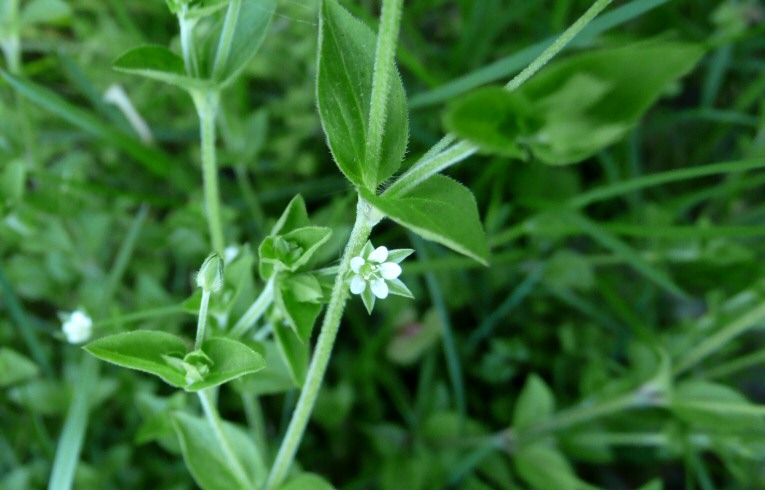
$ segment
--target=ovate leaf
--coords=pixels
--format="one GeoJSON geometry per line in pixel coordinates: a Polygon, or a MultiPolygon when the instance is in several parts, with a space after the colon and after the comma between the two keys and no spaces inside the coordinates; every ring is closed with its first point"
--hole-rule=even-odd
{"type": "Polygon", "coordinates": [[[397,71],[393,78],[388,98],[387,115],[382,144],[382,153],[379,167],[366,160],[366,137],[369,117],[376,44],[376,37],[372,30],[350,14],[334,0],[326,0],[322,2],[317,90],[318,108],[330,149],[337,164],[349,180],[358,186],[374,189],[398,169],[405,153],[408,136],[408,119],[404,89],[397,71]]]}
{"type": "Polygon", "coordinates": [[[112,67],[119,71],[142,76],[187,89],[201,89],[209,85],[207,82],[187,76],[183,59],[168,49],[162,46],[149,45],[131,49],[115,60],[112,67]]]}
{"type": "Polygon", "coordinates": [[[436,174],[401,197],[378,196],[364,189],[361,190],[362,197],[387,216],[426,239],[440,243],[483,264],[488,264],[488,244],[481,224],[475,199],[470,190],[450,178],[436,174]]]}
{"type": "Polygon", "coordinates": [[[753,404],[742,394],[734,389],[724,385],[700,380],[689,380],[677,385],[674,391],[670,407],[673,413],[679,418],[693,426],[720,431],[748,431],[757,432],[765,428],[765,407],[753,404]]]}
{"type": "Polygon", "coordinates": [[[173,386],[183,387],[187,384],[183,371],[167,363],[166,358],[183,358],[187,350],[186,344],[181,338],[165,332],[153,331],[134,331],[104,337],[86,345],[84,349],[99,359],[124,367],[141,371],[156,375],[173,386]]]}
{"type": "Polygon", "coordinates": [[[550,389],[540,377],[535,374],[533,374],[528,377],[516,403],[514,412],[512,425],[514,430],[522,430],[547,419],[551,416],[554,410],[554,396],[550,389]]]}
{"type": "Polygon", "coordinates": [[[260,456],[252,440],[245,431],[232,424],[224,422],[223,427],[226,438],[245,473],[246,481],[239,477],[228,461],[223,450],[210,425],[206,420],[181,412],[176,412],[173,417],[174,427],[180,441],[184,460],[196,482],[205,490],[248,490],[254,488],[260,488],[266,476],[264,472],[259,471],[260,465],[252,464],[253,461],[260,461],[260,456]]]}
{"type": "Polygon", "coordinates": [[[589,490],[597,488],[587,484],[578,478],[572,466],[560,452],[543,444],[539,443],[524,448],[517,452],[514,459],[516,469],[521,478],[532,488],[536,490],[589,490]]]}
{"type": "Polygon", "coordinates": [[[233,339],[225,338],[212,338],[205,341],[202,346],[202,350],[212,362],[209,371],[202,380],[185,387],[186,391],[197,391],[222,384],[241,376],[259,371],[265,367],[265,360],[261,355],[243,343],[233,339]]]}

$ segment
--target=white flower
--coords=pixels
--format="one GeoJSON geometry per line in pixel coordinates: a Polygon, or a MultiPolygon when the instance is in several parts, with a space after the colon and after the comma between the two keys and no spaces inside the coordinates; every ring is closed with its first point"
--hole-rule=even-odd
{"type": "Polygon", "coordinates": [[[62,329],[69,343],[73,344],[77,344],[85,342],[91,337],[93,324],[92,319],[81,309],[79,309],[63,317],[62,329]]]}
{"type": "Polygon", "coordinates": [[[352,293],[361,295],[367,310],[371,313],[376,298],[383,299],[387,298],[389,294],[393,294],[408,297],[413,297],[410,291],[398,278],[402,272],[400,262],[414,251],[409,249],[389,250],[383,246],[375,248],[368,241],[360,256],[353,257],[350,262],[352,274],[350,281],[350,289],[352,293]]]}

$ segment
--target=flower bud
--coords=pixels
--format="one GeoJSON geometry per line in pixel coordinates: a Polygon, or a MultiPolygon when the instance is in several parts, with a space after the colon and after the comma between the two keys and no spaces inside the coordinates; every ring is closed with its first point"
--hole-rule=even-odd
{"type": "Polygon", "coordinates": [[[217,292],[223,287],[223,262],[220,256],[217,252],[212,252],[205,260],[196,277],[197,286],[201,288],[206,292],[217,292]]]}

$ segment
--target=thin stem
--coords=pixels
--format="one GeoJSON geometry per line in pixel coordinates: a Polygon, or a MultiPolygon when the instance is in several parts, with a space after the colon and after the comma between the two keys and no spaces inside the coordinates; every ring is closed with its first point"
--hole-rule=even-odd
{"type": "Polygon", "coordinates": [[[206,92],[193,92],[192,96],[199,116],[200,124],[201,151],[203,172],[205,203],[208,224],[213,250],[220,254],[224,252],[225,244],[221,216],[216,157],[216,135],[215,118],[218,107],[219,93],[212,91],[206,92]]]}
{"type": "MultiPolygon", "coordinates": [[[[399,32],[403,0],[383,0],[373,75],[371,100],[369,118],[366,139],[366,161],[364,169],[378,169],[381,156],[383,135],[384,135],[391,81],[395,73],[394,59],[399,32]]],[[[377,175],[367,176],[366,182],[371,188],[377,184],[377,175]]]]}
{"type": "Polygon", "coordinates": [[[199,73],[198,65],[194,43],[193,34],[193,29],[196,23],[196,19],[187,19],[186,16],[188,8],[185,4],[182,10],[178,16],[180,31],[181,48],[186,69],[187,74],[193,77],[197,77],[199,73]]]}
{"type": "MultiPolygon", "coordinates": [[[[211,398],[210,389],[197,392],[207,419],[224,454],[226,461],[242,488],[251,488],[252,486],[242,464],[236,456],[232,445],[226,436],[224,429],[223,422],[211,398]]],[[[261,466],[263,466],[263,461],[255,461],[261,466]]]]}
{"type": "Polygon", "coordinates": [[[246,418],[253,438],[256,442],[256,446],[264,460],[270,458],[267,453],[268,445],[265,428],[265,421],[261,405],[256,395],[242,393],[241,396],[246,418]]]}
{"type": "Polygon", "coordinates": [[[203,289],[198,318],[195,343],[195,350],[200,349],[204,341],[206,330],[207,317],[210,295],[211,295],[210,291],[203,289]]]}
{"type": "Polygon", "coordinates": [[[215,59],[213,71],[213,76],[216,80],[220,77],[227,63],[230,54],[232,41],[240,11],[242,0],[232,0],[229,4],[224,24],[223,30],[220,37],[215,59]]]}
{"type": "Polygon", "coordinates": [[[319,337],[300,397],[281,445],[267,482],[266,489],[276,489],[283,481],[293,461],[306,427],[324,377],[338,331],[345,304],[350,294],[346,278],[350,270],[350,259],[360,254],[371,232],[373,224],[368,221],[366,214],[368,205],[359,199],[356,221],[350,237],[342,257],[327,310],[323,320],[319,337]]]}
{"type": "Polygon", "coordinates": [[[241,337],[248,330],[253,327],[262,316],[273,301],[274,299],[274,288],[275,274],[267,282],[263,290],[255,301],[241,317],[230,331],[230,336],[236,338],[241,337]]]}
{"type": "MultiPolygon", "coordinates": [[[[444,147],[454,140],[453,135],[447,135],[439,142],[393,184],[388,189],[384,194],[393,197],[401,196],[423,181],[451,166],[462,161],[477,152],[478,147],[465,141],[460,142],[440,153],[434,151],[436,147],[444,147]]],[[[600,13],[610,4],[612,0],[597,0],[580,18],[565,31],[544,51],[520,73],[504,86],[507,90],[512,91],[517,89],[537,72],[556,55],[600,13]]]]}

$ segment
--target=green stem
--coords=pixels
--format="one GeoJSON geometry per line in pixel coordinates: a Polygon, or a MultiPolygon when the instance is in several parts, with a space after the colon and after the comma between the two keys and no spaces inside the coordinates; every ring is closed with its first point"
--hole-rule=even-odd
{"type": "Polygon", "coordinates": [[[199,350],[203,344],[206,332],[206,325],[207,317],[210,295],[210,291],[203,289],[198,318],[195,343],[195,350],[199,350]]]}
{"type": "Polygon", "coordinates": [[[763,304],[749,311],[725,326],[712,336],[708,337],[680,360],[676,365],[674,370],[674,374],[680,374],[698,363],[706,357],[719,349],[731,340],[764,319],[765,317],[765,302],[763,304]]]}
{"type": "Polygon", "coordinates": [[[369,222],[367,215],[369,206],[360,199],[358,204],[356,222],[342,257],[327,310],[323,320],[319,337],[300,397],[281,445],[267,482],[266,489],[275,489],[282,483],[292,463],[306,427],[324,377],[338,331],[344,308],[350,293],[346,278],[350,270],[350,259],[360,254],[371,232],[373,224],[369,222]]]}
{"type": "Polygon", "coordinates": [[[73,484],[75,473],[88,423],[90,405],[100,369],[100,363],[95,357],[85,354],[82,358],[77,375],[73,401],[69,408],[58,443],[52,471],[49,481],[48,490],[70,490],[73,484]]]}
{"type": "Polygon", "coordinates": [[[234,326],[230,332],[230,336],[236,338],[240,337],[248,330],[253,327],[262,316],[273,301],[274,299],[274,288],[275,274],[267,282],[264,289],[255,301],[234,326]]]}
{"type": "MultiPolygon", "coordinates": [[[[394,59],[399,32],[403,0],[383,0],[380,24],[376,50],[369,118],[366,139],[366,156],[365,169],[378,169],[381,156],[382,142],[385,131],[385,125],[391,80],[395,74],[394,59]]],[[[367,176],[366,182],[371,188],[377,184],[377,175],[367,176]]]]}
{"type": "Polygon", "coordinates": [[[196,19],[187,19],[186,15],[188,7],[184,5],[182,12],[178,16],[180,31],[181,49],[187,74],[196,78],[199,74],[198,64],[195,49],[193,35],[193,29],[196,23],[196,19]]]}
{"type": "MultiPolygon", "coordinates": [[[[243,489],[251,488],[252,486],[242,464],[236,456],[232,445],[226,436],[224,429],[223,422],[211,398],[209,389],[200,391],[199,390],[198,395],[207,419],[222,450],[226,461],[238,481],[243,489]]],[[[263,466],[263,461],[255,461],[261,466],[263,466]]],[[[266,469],[262,468],[263,472],[266,469]]]]}
{"type": "MultiPolygon", "coordinates": [[[[421,182],[449,167],[464,160],[478,151],[478,147],[465,141],[460,142],[441,152],[434,151],[437,147],[444,148],[456,138],[449,133],[430,150],[392,185],[388,189],[385,194],[392,197],[403,195],[421,182]]],[[[512,91],[517,89],[537,72],[556,55],[600,13],[610,4],[612,0],[597,0],[586,12],[520,73],[504,86],[507,90],[512,91]]]]}
{"type": "Polygon", "coordinates": [[[265,428],[265,421],[261,405],[258,399],[255,395],[242,393],[241,396],[246,418],[253,438],[256,442],[256,446],[261,455],[264,460],[270,457],[267,452],[269,446],[268,445],[265,428]]]}
{"type": "Polygon", "coordinates": [[[207,219],[213,250],[220,254],[224,252],[225,244],[221,217],[216,156],[216,135],[215,118],[218,108],[219,94],[214,91],[191,93],[197,110],[200,122],[201,153],[202,157],[205,202],[207,219]]]}
{"type": "Polygon", "coordinates": [[[213,68],[213,78],[218,79],[221,75],[227,63],[230,54],[232,41],[240,11],[242,0],[232,0],[229,4],[224,24],[223,30],[220,37],[213,68]]]}

